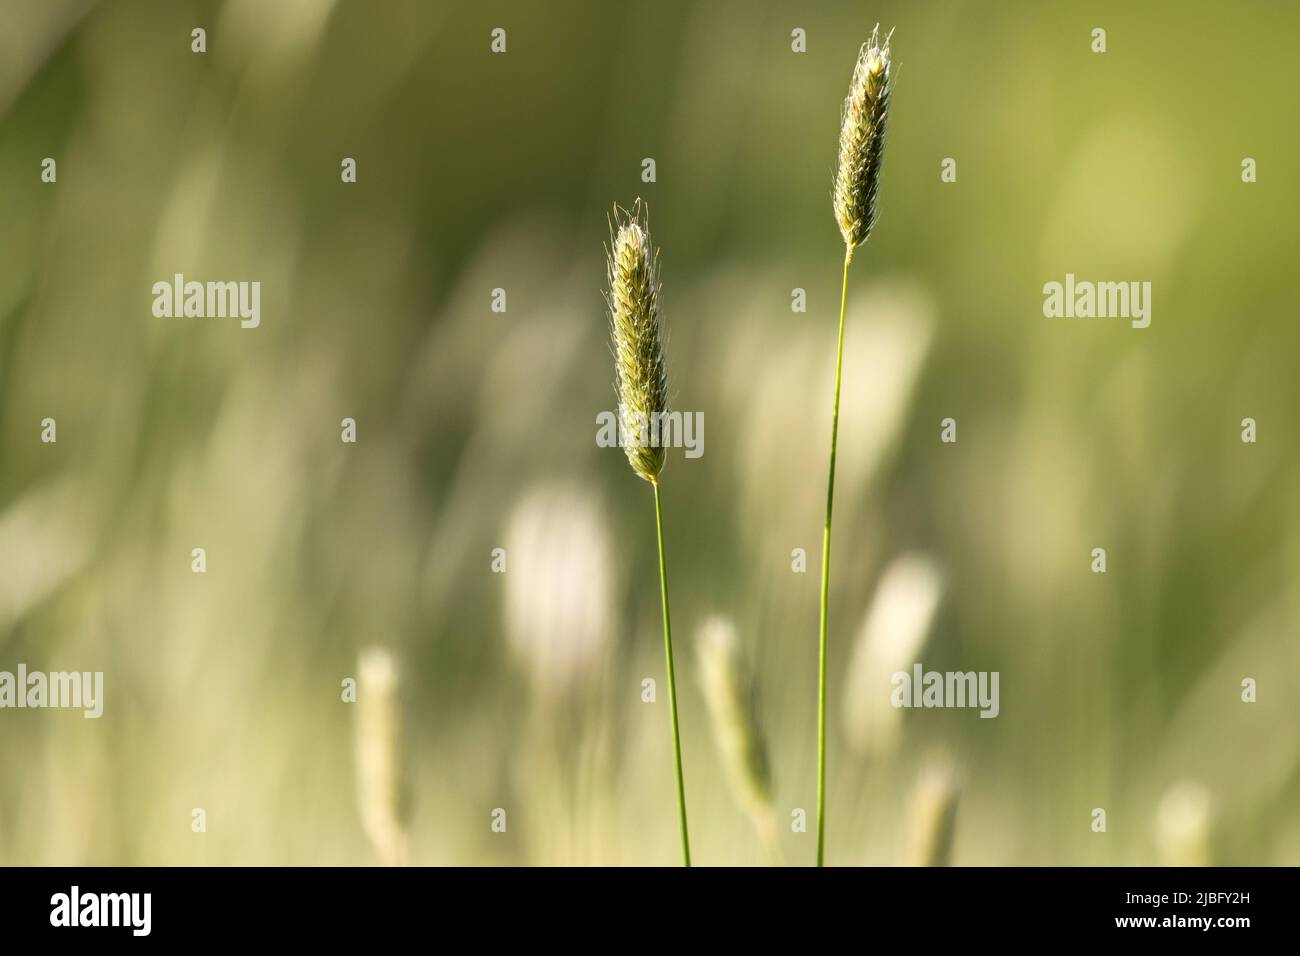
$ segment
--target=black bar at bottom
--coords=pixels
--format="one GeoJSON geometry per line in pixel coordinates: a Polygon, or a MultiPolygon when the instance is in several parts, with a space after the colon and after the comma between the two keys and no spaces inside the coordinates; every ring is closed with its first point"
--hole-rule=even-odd
{"type": "Polygon", "coordinates": [[[6,943],[28,938],[51,942],[201,941],[206,944],[284,939],[300,944],[380,941],[413,936],[452,944],[466,935],[487,942],[519,936],[547,944],[683,939],[728,941],[789,935],[792,939],[858,941],[873,948],[883,940],[990,942],[1000,940],[1107,937],[1183,941],[1200,938],[1228,945],[1260,930],[1277,934],[1286,928],[1297,884],[1295,868],[1253,869],[1009,869],[624,869],[620,870],[476,869],[31,868],[1,870],[0,921],[6,943]]]}

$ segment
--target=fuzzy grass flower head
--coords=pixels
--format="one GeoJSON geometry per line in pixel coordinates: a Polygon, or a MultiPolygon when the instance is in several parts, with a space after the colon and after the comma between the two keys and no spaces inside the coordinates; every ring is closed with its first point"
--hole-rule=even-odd
{"type": "Polygon", "coordinates": [[[833,195],[834,209],[841,233],[849,253],[868,239],[876,220],[876,204],[893,80],[893,68],[890,46],[892,32],[882,38],[877,24],[869,41],[862,46],[853,73],[849,93],[844,103],[837,169],[833,195]]]}
{"type": "Polygon", "coordinates": [[[667,382],[659,307],[660,287],[657,252],[649,234],[648,211],[639,199],[631,211],[615,206],[611,221],[611,245],[607,254],[608,290],[606,297],[609,309],[615,359],[619,417],[625,452],[634,471],[643,479],[656,483],[666,457],[662,445],[652,437],[662,416],[668,412],[667,382]]]}

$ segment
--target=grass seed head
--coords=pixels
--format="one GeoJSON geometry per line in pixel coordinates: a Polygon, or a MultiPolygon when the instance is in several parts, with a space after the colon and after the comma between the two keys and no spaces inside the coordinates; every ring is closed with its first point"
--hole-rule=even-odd
{"type": "Polygon", "coordinates": [[[634,471],[643,479],[656,483],[665,459],[663,444],[655,439],[657,424],[668,411],[667,382],[659,307],[660,290],[658,254],[650,238],[647,210],[638,199],[631,211],[615,206],[611,222],[611,246],[608,252],[608,303],[616,366],[616,386],[624,451],[634,471]]]}
{"type": "Polygon", "coordinates": [[[833,195],[834,209],[849,254],[869,237],[875,223],[877,199],[893,79],[890,43],[892,32],[882,38],[877,26],[868,42],[862,46],[852,77],[849,93],[844,103],[837,169],[833,195]]]}

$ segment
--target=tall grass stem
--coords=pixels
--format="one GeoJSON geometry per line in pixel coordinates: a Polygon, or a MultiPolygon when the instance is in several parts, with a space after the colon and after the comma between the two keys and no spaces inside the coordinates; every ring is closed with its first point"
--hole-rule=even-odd
{"type": "Polygon", "coordinates": [[[848,275],[854,248],[847,245],[844,262],[838,334],[835,388],[822,557],[819,641],[818,747],[817,822],[817,867],[824,866],[825,831],[826,817],[825,811],[827,712],[827,663],[829,574],[832,520],[844,343],[845,313],[848,275]]]}
{"type": "Polygon", "coordinates": [[[656,479],[653,484],[654,491],[663,623],[671,725],[672,730],[682,846],[684,866],[691,867],[684,779],[678,719],[676,687],[669,604],[660,489],[659,483],[656,479]]]}

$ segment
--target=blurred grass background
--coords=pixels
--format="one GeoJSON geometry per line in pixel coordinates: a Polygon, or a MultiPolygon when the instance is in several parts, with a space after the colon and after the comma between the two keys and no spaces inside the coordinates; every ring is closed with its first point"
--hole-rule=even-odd
{"type": "Polygon", "coordinates": [[[0,712],[0,862],[15,864],[370,864],[355,795],[352,711],[339,692],[367,644],[390,646],[401,661],[411,781],[410,861],[423,864],[676,863],[677,843],[650,494],[617,451],[595,447],[595,414],[614,405],[602,290],[608,207],[645,198],[662,252],[674,406],[705,413],[705,456],[670,455],[664,490],[693,851],[700,864],[762,863],[765,851],[725,784],[691,650],[708,615],[729,617],[754,668],[787,860],[814,857],[817,581],[840,257],[829,197],[841,103],[858,46],[876,21],[893,26],[899,64],[878,229],[851,274],[832,600],[829,863],[903,863],[903,827],[925,755],[941,749],[961,768],[953,860],[967,864],[1129,864],[1161,861],[1156,815],[1163,796],[1189,781],[1208,794],[1216,863],[1300,862],[1300,485],[1295,304],[1296,9],[1276,4],[821,4],[794,12],[777,3],[80,2],[14,0],[0,14],[0,669],[104,670],[105,713],[0,712]],[[905,711],[889,748],[850,747],[844,675],[885,567],[918,553],[943,571],[944,595],[916,659],[937,670],[999,670],[1002,712],[905,711]],[[150,286],[174,275],[262,282],[262,325],[153,318],[150,286]],[[1153,282],[1152,324],[1043,318],[1041,287],[1064,276],[1153,282]],[[1107,548],[1109,573],[1089,573],[1091,548],[1107,548]],[[957,418],[959,442],[939,443],[939,420],[957,418]],[[660,680],[659,704],[641,703],[642,678],[660,680]],[[490,29],[507,29],[508,53],[489,53],[490,29]],[[191,548],[207,548],[208,573],[190,573],[191,548]],[[342,417],[358,421],[357,445],[339,442],[342,417]],[[1258,680],[1259,703],[1240,702],[1241,678],[1258,680]],[[1244,156],[1259,160],[1259,183],[1240,182],[1244,156]],[[1257,445],[1239,441],[1244,416],[1260,423],[1257,445]],[[357,158],[358,183],[340,183],[342,157],[357,158]],[[958,182],[940,183],[941,158],[958,159],[958,182]],[[793,808],[809,812],[808,833],[788,832],[793,808]],[[44,417],[57,418],[58,444],[39,442],[44,417]],[[58,160],[58,184],[39,181],[45,156],[58,160]],[[490,573],[494,547],[507,548],[508,573],[490,573]],[[807,549],[808,573],[791,573],[791,549],[807,549]],[[1108,53],[1089,52],[1095,26],[1107,29],[1108,53]],[[207,54],[190,52],[193,27],[207,29],[207,54]],[[489,310],[494,287],[507,289],[508,313],[489,310]],[[1107,809],[1107,833],[1090,831],[1092,808],[1107,809]],[[207,833],[190,832],[193,807],[207,810],[207,833]],[[640,182],[642,158],[656,159],[657,183],[640,182]],[[790,52],[793,28],[807,30],[807,53],[790,52]],[[807,313],[790,311],[794,287],[807,289],[807,313]],[[509,812],[507,833],[489,829],[495,807],[509,812]]]}

